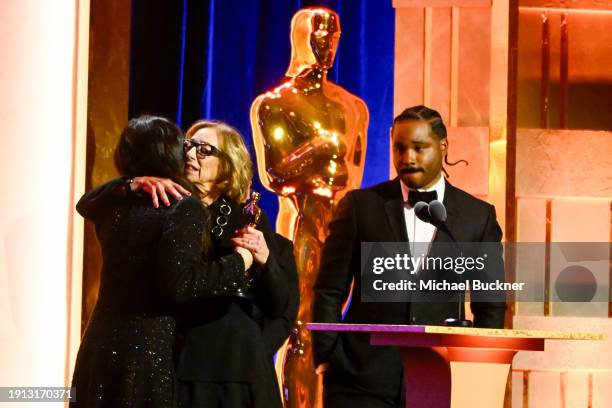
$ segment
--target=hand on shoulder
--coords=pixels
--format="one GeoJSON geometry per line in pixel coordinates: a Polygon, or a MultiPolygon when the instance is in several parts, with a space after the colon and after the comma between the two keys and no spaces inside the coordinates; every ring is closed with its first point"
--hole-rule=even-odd
{"type": "Polygon", "coordinates": [[[190,192],[179,184],[171,180],[171,179],[148,176],[140,176],[132,179],[129,185],[130,191],[135,192],[145,193],[151,196],[152,203],[155,208],[159,207],[160,199],[165,206],[170,206],[168,194],[180,201],[185,196],[191,196],[190,192]]]}

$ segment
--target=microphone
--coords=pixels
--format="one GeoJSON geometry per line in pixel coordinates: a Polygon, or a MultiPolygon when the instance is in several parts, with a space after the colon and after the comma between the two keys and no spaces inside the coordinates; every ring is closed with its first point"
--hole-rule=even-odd
{"type": "Polygon", "coordinates": [[[418,201],[420,202],[415,203],[414,208],[415,214],[418,218],[424,222],[429,223],[431,223],[431,219],[429,213],[429,206],[426,202],[422,201],[418,201]]]}
{"type": "MultiPolygon", "coordinates": [[[[423,221],[431,224],[446,233],[459,251],[461,257],[463,256],[462,251],[457,241],[446,225],[447,215],[446,209],[442,202],[434,200],[428,204],[424,202],[417,202],[414,207],[415,213],[416,216],[423,221]]],[[[471,327],[473,326],[472,321],[463,318],[462,308],[463,306],[463,292],[459,292],[458,318],[447,318],[444,322],[446,326],[471,327]]],[[[460,276],[460,281],[463,281],[462,276],[460,276]]]]}
{"type": "Polygon", "coordinates": [[[461,254],[462,252],[458,245],[457,241],[446,225],[447,216],[447,212],[445,207],[442,202],[437,200],[433,200],[429,205],[428,211],[432,224],[449,235],[451,241],[455,243],[461,254]]]}
{"type": "Polygon", "coordinates": [[[445,223],[447,218],[447,214],[445,206],[439,200],[434,200],[430,202],[428,210],[433,223],[436,224],[440,224],[440,225],[445,223]]]}

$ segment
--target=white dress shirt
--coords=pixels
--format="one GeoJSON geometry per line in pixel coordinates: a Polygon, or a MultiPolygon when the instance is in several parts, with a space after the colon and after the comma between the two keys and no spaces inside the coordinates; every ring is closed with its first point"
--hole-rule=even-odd
{"type": "MultiPolygon", "coordinates": [[[[428,253],[432,242],[435,236],[437,229],[431,224],[424,222],[417,217],[413,208],[408,202],[408,197],[411,189],[400,180],[404,204],[404,213],[408,238],[409,238],[411,254],[413,257],[426,256],[428,253]]],[[[442,175],[439,180],[431,188],[425,189],[419,189],[416,191],[437,191],[437,201],[443,202],[445,189],[445,180],[442,175]]]]}

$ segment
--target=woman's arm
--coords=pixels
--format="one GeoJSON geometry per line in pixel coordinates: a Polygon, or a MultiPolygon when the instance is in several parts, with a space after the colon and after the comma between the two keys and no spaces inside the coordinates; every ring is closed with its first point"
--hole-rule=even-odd
{"type": "Polygon", "coordinates": [[[253,271],[255,279],[255,294],[258,304],[266,316],[274,318],[280,317],[286,308],[289,297],[289,293],[287,277],[277,259],[277,246],[275,241],[274,234],[269,223],[266,215],[262,212],[261,217],[256,229],[251,227],[243,229],[238,237],[231,239],[232,243],[245,248],[251,251],[257,264],[253,271]]]}
{"type": "Polygon", "coordinates": [[[77,211],[85,218],[91,220],[95,220],[101,212],[112,206],[115,201],[125,199],[127,195],[128,183],[128,179],[125,177],[121,177],[98,186],[87,192],[81,197],[76,206],[77,211]]]}
{"type": "Polygon", "coordinates": [[[132,193],[138,194],[143,193],[151,196],[152,203],[155,208],[159,208],[159,199],[167,206],[171,205],[167,195],[169,194],[177,200],[192,194],[183,187],[170,179],[145,176],[132,178],[122,177],[115,179],[96,187],[83,195],[77,204],[76,209],[84,218],[93,219],[102,211],[109,207],[118,200],[122,200],[132,193]]]}
{"type": "Polygon", "coordinates": [[[199,298],[232,293],[236,287],[242,286],[249,278],[249,274],[244,271],[251,266],[252,260],[250,253],[245,260],[244,255],[237,253],[225,256],[216,261],[207,262],[202,259],[202,233],[204,229],[204,209],[197,199],[189,197],[175,203],[170,209],[164,225],[158,253],[154,255],[158,260],[159,271],[158,282],[161,292],[177,303],[182,303],[199,298]]]}

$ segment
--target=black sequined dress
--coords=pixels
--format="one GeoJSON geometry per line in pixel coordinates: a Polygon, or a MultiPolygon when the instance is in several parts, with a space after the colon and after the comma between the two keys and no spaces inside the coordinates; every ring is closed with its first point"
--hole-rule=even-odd
{"type": "Polygon", "coordinates": [[[114,408],[129,407],[165,408],[177,406],[177,382],[174,361],[177,306],[198,299],[230,292],[235,284],[241,283],[246,279],[242,258],[234,253],[212,262],[203,262],[201,240],[204,228],[205,210],[197,199],[189,198],[174,202],[170,207],[152,208],[150,200],[120,193],[122,180],[116,180],[89,192],[79,202],[77,209],[82,215],[95,223],[97,235],[102,249],[103,263],[98,301],[85,333],[78,354],[72,383],[76,390],[76,402],[71,403],[70,407],[110,407],[114,408]]]}

